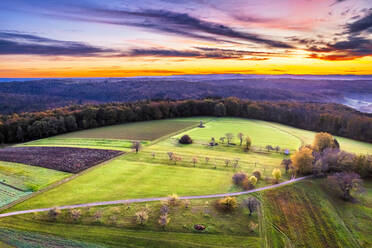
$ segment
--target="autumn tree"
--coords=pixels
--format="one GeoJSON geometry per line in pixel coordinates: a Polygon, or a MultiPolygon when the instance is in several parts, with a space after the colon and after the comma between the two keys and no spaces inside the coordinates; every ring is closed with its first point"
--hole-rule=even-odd
{"type": "Polygon", "coordinates": [[[328,176],[328,180],[331,185],[337,187],[342,193],[342,198],[345,200],[350,200],[352,199],[351,192],[353,191],[357,191],[362,192],[363,190],[363,182],[359,175],[357,173],[351,172],[337,172],[339,173],[335,173],[332,175],[328,176]]]}
{"type": "Polygon", "coordinates": [[[314,158],[312,154],[313,151],[308,147],[301,147],[299,150],[294,153],[291,157],[292,164],[295,170],[299,172],[301,174],[308,174],[312,173],[313,166],[313,162],[314,158]]]}
{"type": "Polygon", "coordinates": [[[245,139],[245,150],[248,151],[250,150],[252,143],[252,142],[249,136],[246,136],[245,139]]]}
{"type": "Polygon", "coordinates": [[[249,177],[249,180],[252,185],[255,186],[258,180],[255,176],[254,177],[253,175],[249,177]]]}
{"type": "Polygon", "coordinates": [[[238,172],[233,175],[232,179],[234,184],[238,186],[241,186],[243,182],[247,177],[247,174],[245,172],[241,171],[242,172],[238,172]]]}
{"type": "Polygon", "coordinates": [[[274,177],[274,182],[277,183],[278,183],[281,177],[281,172],[279,168],[275,168],[272,173],[273,179],[274,177]]]}
{"type": "Polygon", "coordinates": [[[324,149],[329,148],[335,148],[336,146],[335,140],[331,134],[325,132],[321,132],[316,134],[312,145],[314,149],[320,152],[323,152],[324,149]]]}
{"type": "Polygon", "coordinates": [[[238,206],[237,199],[234,197],[227,197],[220,199],[216,201],[216,208],[222,211],[226,212],[230,212],[234,211],[237,207],[238,206]]]}

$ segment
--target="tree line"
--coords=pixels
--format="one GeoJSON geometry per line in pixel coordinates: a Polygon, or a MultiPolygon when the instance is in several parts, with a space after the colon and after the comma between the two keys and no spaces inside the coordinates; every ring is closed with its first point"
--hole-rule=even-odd
{"type": "Polygon", "coordinates": [[[42,138],[73,131],[123,123],[181,117],[200,116],[215,116],[220,117],[227,116],[249,118],[276,122],[308,130],[328,132],[332,134],[368,142],[372,142],[372,115],[362,113],[340,104],[322,103],[278,102],[252,101],[231,97],[222,99],[184,100],[172,101],[141,101],[129,103],[118,103],[75,105],[47,110],[42,112],[30,112],[8,115],[0,115],[0,143],[11,143],[22,142],[42,138]]]}

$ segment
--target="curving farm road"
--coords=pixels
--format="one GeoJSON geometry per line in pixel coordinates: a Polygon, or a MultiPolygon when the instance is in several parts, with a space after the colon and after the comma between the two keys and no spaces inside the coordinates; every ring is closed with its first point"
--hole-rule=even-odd
{"type": "MultiPolygon", "coordinates": [[[[39,212],[43,212],[48,211],[54,208],[63,209],[75,208],[88,207],[99,206],[110,205],[130,203],[147,202],[166,200],[169,197],[158,197],[156,198],[146,198],[132,199],[122,200],[108,201],[89,203],[70,205],[48,208],[43,208],[26,210],[10,212],[8,213],[0,214],[0,218],[5,217],[16,215],[39,212]]],[[[216,198],[228,196],[235,196],[247,194],[251,193],[275,188],[285,185],[303,180],[308,178],[312,176],[306,176],[294,179],[293,179],[277,184],[263,187],[251,190],[231,193],[215,194],[208,195],[190,196],[182,196],[178,199],[197,199],[216,198]]]]}

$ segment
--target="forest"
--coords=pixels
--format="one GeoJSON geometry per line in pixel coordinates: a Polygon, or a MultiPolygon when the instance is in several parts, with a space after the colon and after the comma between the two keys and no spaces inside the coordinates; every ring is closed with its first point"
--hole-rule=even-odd
{"type": "Polygon", "coordinates": [[[65,107],[56,108],[40,112],[30,112],[0,116],[0,143],[11,143],[22,142],[74,131],[122,123],[182,117],[199,116],[227,116],[247,118],[276,122],[308,130],[327,132],[336,135],[372,143],[372,114],[362,113],[340,104],[330,103],[306,103],[285,101],[281,102],[274,102],[243,100],[235,97],[229,97],[221,99],[211,98],[199,100],[153,101],[141,101],[126,103],[116,103],[73,105],[65,107]]]}

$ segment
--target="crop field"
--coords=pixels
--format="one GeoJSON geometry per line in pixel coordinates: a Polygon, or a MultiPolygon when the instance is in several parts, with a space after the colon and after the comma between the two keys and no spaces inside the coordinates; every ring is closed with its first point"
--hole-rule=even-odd
{"type": "MultiPolygon", "coordinates": [[[[104,149],[124,151],[130,151],[132,147],[132,142],[128,140],[103,139],[83,138],[47,138],[25,143],[18,145],[22,147],[27,146],[42,146],[65,147],[88,148],[100,149],[104,149]]],[[[141,145],[147,145],[150,141],[141,141],[141,145]]]]}
{"type": "Polygon", "coordinates": [[[27,191],[41,189],[49,185],[54,182],[61,180],[71,175],[70,173],[54,170],[36,166],[31,166],[23,164],[15,163],[0,161],[0,181],[7,184],[22,190],[27,191]]]}
{"type": "Polygon", "coordinates": [[[82,138],[105,139],[113,139],[136,140],[154,140],[159,138],[165,135],[178,131],[197,124],[193,119],[189,119],[186,121],[162,120],[131,123],[110,126],[86,130],[69,133],[57,136],[59,138],[82,138]]]}
{"type": "Polygon", "coordinates": [[[0,207],[10,203],[30,193],[31,192],[24,192],[8,186],[3,184],[0,184],[0,207]]]}
{"type": "Polygon", "coordinates": [[[29,165],[38,166],[61,171],[76,173],[102,162],[110,159],[122,153],[119,151],[93,149],[58,147],[8,147],[0,150],[0,160],[9,162],[24,163],[29,165]]]}
{"type": "Polygon", "coordinates": [[[0,240],[9,245],[9,247],[24,247],[31,248],[48,247],[81,248],[102,248],[105,246],[101,246],[82,242],[65,239],[56,236],[34,233],[36,232],[22,231],[6,228],[0,228],[0,240]]]}

